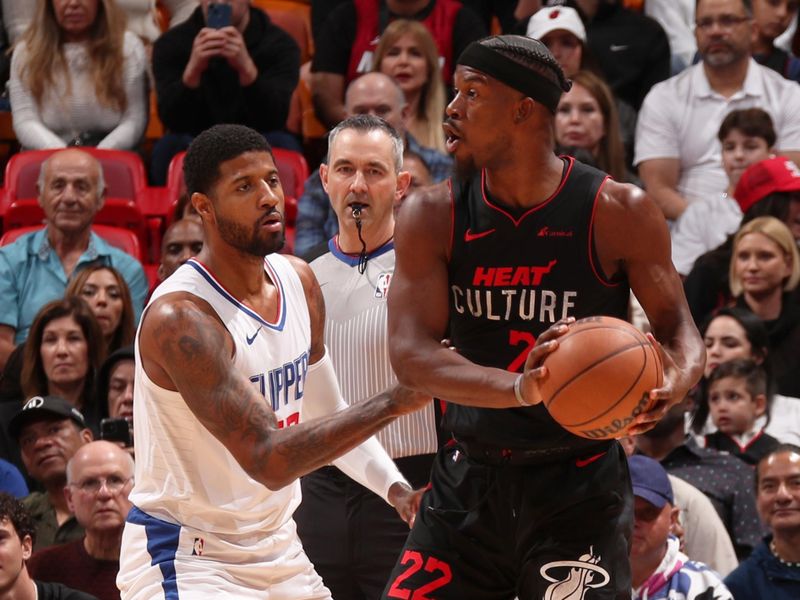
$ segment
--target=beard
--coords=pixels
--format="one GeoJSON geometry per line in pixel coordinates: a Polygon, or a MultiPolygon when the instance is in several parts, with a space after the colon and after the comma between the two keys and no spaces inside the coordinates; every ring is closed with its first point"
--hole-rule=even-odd
{"type": "Polygon", "coordinates": [[[222,217],[218,213],[217,218],[217,226],[220,237],[231,246],[242,252],[253,256],[262,257],[281,250],[285,243],[285,227],[282,226],[280,232],[267,234],[261,229],[261,218],[256,222],[254,226],[250,228],[222,217]]]}

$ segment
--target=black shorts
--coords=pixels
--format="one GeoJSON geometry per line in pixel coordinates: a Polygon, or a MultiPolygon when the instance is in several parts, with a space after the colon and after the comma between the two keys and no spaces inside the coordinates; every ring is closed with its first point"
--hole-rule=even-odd
{"type": "Polygon", "coordinates": [[[621,600],[630,598],[629,540],[633,524],[633,501],[626,457],[620,445],[614,442],[607,451],[535,465],[489,465],[467,457],[458,443],[439,451],[432,471],[432,488],[424,495],[417,519],[383,593],[383,599],[476,600],[505,600],[517,597],[521,600],[621,600]]]}

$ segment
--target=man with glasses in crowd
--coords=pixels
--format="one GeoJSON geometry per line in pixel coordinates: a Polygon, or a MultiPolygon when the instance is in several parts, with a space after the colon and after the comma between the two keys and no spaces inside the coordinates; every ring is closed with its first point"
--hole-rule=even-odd
{"type": "Polygon", "coordinates": [[[28,564],[33,579],[60,583],[104,599],[120,598],[115,581],[119,567],[121,539],[126,517],[131,507],[128,496],[133,484],[134,463],[130,455],[117,445],[107,441],[94,441],[80,448],[68,463],[65,495],[70,508],[86,533],[82,539],[44,550],[33,555],[28,564]]]}
{"type": "Polygon", "coordinates": [[[716,137],[721,121],[731,110],[756,107],[766,110],[772,118],[777,135],[776,149],[796,163],[800,158],[800,90],[796,83],[785,79],[772,70],[757,64],[751,55],[753,27],[751,0],[698,0],[695,18],[695,35],[701,62],[652,88],[641,108],[637,125],[634,162],[649,194],[661,208],[667,219],[676,220],[691,202],[713,197],[726,189],[727,181],[721,162],[721,149],[716,137]]]}

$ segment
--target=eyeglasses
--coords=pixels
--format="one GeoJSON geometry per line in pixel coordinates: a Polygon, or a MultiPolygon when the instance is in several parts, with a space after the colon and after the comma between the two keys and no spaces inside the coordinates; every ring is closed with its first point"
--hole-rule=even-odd
{"type": "Polygon", "coordinates": [[[119,493],[122,489],[133,478],[122,478],[118,476],[111,476],[107,478],[91,478],[75,484],[69,484],[76,487],[82,492],[88,494],[96,495],[104,485],[108,492],[115,495],[119,493]]]}
{"type": "Polygon", "coordinates": [[[729,30],[742,23],[751,20],[751,17],[746,16],[726,15],[722,15],[718,17],[707,17],[697,20],[695,24],[697,29],[706,31],[711,29],[715,24],[719,26],[720,29],[729,30]]]}

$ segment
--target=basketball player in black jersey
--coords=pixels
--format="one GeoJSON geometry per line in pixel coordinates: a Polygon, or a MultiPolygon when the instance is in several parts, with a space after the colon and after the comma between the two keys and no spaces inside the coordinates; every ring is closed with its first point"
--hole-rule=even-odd
{"type": "Polygon", "coordinates": [[[457,161],[459,176],[405,204],[399,214],[395,235],[397,263],[388,300],[392,363],[402,383],[448,401],[444,424],[453,441],[436,456],[430,489],[425,495],[414,526],[382,597],[386,598],[586,600],[631,598],[627,543],[632,529],[632,500],[625,456],[617,441],[594,441],[570,435],[555,423],[540,403],[539,381],[548,375],[541,363],[575,319],[599,314],[625,318],[630,288],[634,291],[650,319],[665,365],[664,387],[650,392],[645,411],[635,422],[634,432],[646,431],[701,377],[705,350],[688,310],[679,277],[671,264],[668,230],[659,210],[639,188],[611,181],[606,174],[554,153],[553,117],[560,95],[570,87],[555,59],[539,41],[516,36],[498,36],[473,43],[461,55],[455,76],[455,97],[449,105],[444,125],[448,148],[457,161]],[[438,343],[447,333],[457,353],[438,343]]]}

